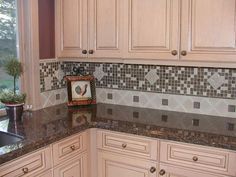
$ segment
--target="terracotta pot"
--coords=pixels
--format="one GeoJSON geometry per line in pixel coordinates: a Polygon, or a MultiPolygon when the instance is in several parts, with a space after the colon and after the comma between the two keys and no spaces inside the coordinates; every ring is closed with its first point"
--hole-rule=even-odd
{"type": "Polygon", "coordinates": [[[22,104],[5,104],[5,107],[7,115],[8,116],[10,121],[21,121],[22,119],[23,109],[24,103],[20,103],[22,104]]]}

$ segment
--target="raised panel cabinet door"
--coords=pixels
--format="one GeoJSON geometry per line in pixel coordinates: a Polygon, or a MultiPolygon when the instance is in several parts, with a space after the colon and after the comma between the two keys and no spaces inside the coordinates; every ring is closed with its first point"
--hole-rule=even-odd
{"type": "Polygon", "coordinates": [[[89,13],[90,13],[88,18],[89,22],[89,58],[99,57],[106,58],[121,58],[123,50],[124,44],[123,46],[123,41],[124,19],[123,21],[124,14],[123,10],[124,10],[124,0],[89,0],[89,13]]]}
{"type": "Polygon", "coordinates": [[[34,177],[53,177],[53,175],[52,170],[45,172],[37,176],[31,176],[34,177]]]}
{"type": "Polygon", "coordinates": [[[226,177],[228,176],[224,176],[212,173],[208,173],[203,171],[195,171],[189,168],[180,168],[178,167],[160,164],[159,177],[226,177]]]}
{"type": "Polygon", "coordinates": [[[232,61],[236,61],[236,21],[235,22],[236,14],[236,0],[182,0],[181,34],[181,54],[180,56],[182,60],[207,61],[215,61],[219,62],[232,61]]]}
{"type": "Polygon", "coordinates": [[[180,0],[128,0],[128,6],[127,13],[128,17],[126,18],[127,32],[125,37],[128,41],[126,43],[126,55],[128,58],[159,59],[166,59],[164,60],[173,59],[178,59],[179,53],[178,54],[179,49],[180,23],[179,19],[180,7],[180,0]]]}
{"type": "Polygon", "coordinates": [[[88,172],[87,174],[88,168],[87,163],[87,154],[85,153],[83,154],[78,156],[71,160],[66,162],[61,165],[57,166],[54,170],[54,177],[88,177],[88,172]]]}
{"type": "Polygon", "coordinates": [[[57,0],[55,1],[56,5],[56,39],[57,57],[87,57],[86,51],[87,49],[87,0],[57,0]]]}
{"type": "Polygon", "coordinates": [[[135,159],[126,156],[118,155],[106,152],[98,152],[98,177],[157,177],[157,164],[151,161],[135,159]]]}

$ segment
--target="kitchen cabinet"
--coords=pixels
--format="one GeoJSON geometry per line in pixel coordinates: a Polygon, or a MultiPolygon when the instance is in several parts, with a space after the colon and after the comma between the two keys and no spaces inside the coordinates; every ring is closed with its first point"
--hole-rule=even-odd
{"type": "Polygon", "coordinates": [[[159,59],[163,60],[178,59],[180,64],[185,64],[189,62],[229,62],[236,61],[236,35],[235,31],[236,21],[236,0],[183,0],[180,4],[180,0],[151,0],[147,1],[137,0],[129,0],[128,14],[126,30],[128,29],[127,41],[128,46],[125,47],[128,52],[124,55],[128,58],[159,59]]]}
{"type": "Polygon", "coordinates": [[[53,144],[52,146],[53,158],[54,169],[53,171],[54,177],[87,177],[88,175],[88,159],[87,151],[88,131],[71,136],[53,144]]]}
{"type": "Polygon", "coordinates": [[[53,176],[52,171],[53,170],[49,170],[49,171],[43,173],[35,177],[52,177],[53,176]]]}
{"type": "Polygon", "coordinates": [[[131,158],[129,156],[125,156],[117,155],[112,153],[104,152],[98,152],[98,177],[124,177],[122,176],[129,177],[157,177],[157,164],[154,162],[131,158]]]}
{"type": "Polygon", "coordinates": [[[130,135],[125,134],[121,134],[108,131],[98,130],[97,133],[97,148],[100,149],[107,151],[110,151],[130,156],[135,156],[135,157],[148,159],[156,161],[158,155],[157,155],[159,147],[158,146],[158,141],[155,139],[130,135]]]}
{"type": "Polygon", "coordinates": [[[55,1],[56,13],[56,26],[56,52],[58,57],[86,57],[87,55],[87,33],[88,35],[87,29],[88,31],[87,22],[87,12],[88,4],[87,0],[57,0],[55,1]]]}
{"type": "Polygon", "coordinates": [[[234,165],[235,163],[236,165],[236,154],[234,153],[229,152],[225,150],[220,150],[213,148],[203,147],[195,145],[186,145],[188,144],[175,143],[167,141],[161,141],[160,147],[160,162],[162,163],[166,163],[178,166],[181,166],[193,169],[220,174],[234,176],[236,175],[236,171],[234,165]]]}
{"type": "Polygon", "coordinates": [[[125,56],[127,58],[157,59],[178,59],[179,42],[180,34],[179,36],[180,24],[179,16],[180,12],[180,0],[150,0],[146,1],[142,0],[128,0],[126,6],[127,12],[126,10],[125,16],[126,26],[124,26],[126,33],[125,39],[127,39],[125,49],[126,49],[125,56]]]}
{"type": "Polygon", "coordinates": [[[124,22],[123,18],[124,0],[69,0],[71,1],[63,0],[56,0],[56,11],[57,17],[56,21],[57,31],[57,57],[75,57],[84,58],[88,57],[92,58],[99,57],[108,58],[110,57],[121,58],[123,51],[123,22],[124,22]]]}
{"type": "Polygon", "coordinates": [[[89,43],[88,52],[90,58],[121,58],[123,54],[124,48],[124,19],[123,21],[124,15],[124,4],[125,0],[89,0],[89,14],[88,18],[89,24],[89,43]]]}
{"type": "Polygon", "coordinates": [[[168,165],[163,165],[161,164],[160,166],[159,177],[226,177],[228,176],[217,175],[219,174],[204,173],[202,170],[202,172],[191,170],[193,169],[181,168],[177,167],[168,165]]]}
{"type": "Polygon", "coordinates": [[[82,132],[84,133],[77,134],[73,136],[71,136],[53,144],[52,146],[53,154],[53,159],[54,165],[57,165],[66,161],[81,153],[82,152],[86,151],[87,147],[87,132],[82,132]]]}
{"type": "Polygon", "coordinates": [[[84,132],[65,138],[46,147],[7,163],[0,166],[0,177],[17,177],[21,176],[30,177],[105,177],[162,177],[231,177],[236,176],[236,171],[235,167],[236,161],[236,153],[232,151],[215,148],[164,140],[162,140],[123,133],[114,132],[106,130],[90,129],[84,132]]]}
{"type": "MultiPolygon", "coordinates": [[[[52,165],[51,160],[51,151],[50,147],[45,147],[47,148],[44,148],[32,153],[13,161],[8,163],[1,166],[0,167],[0,176],[3,177],[18,177],[23,176],[27,177],[38,176],[40,177],[42,175],[39,175],[39,174],[51,169],[52,165]]],[[[43,174],[43,177],[46,175],[47,174],[43,174]]]]}
{"type": "Polygon", "coordinates": [[[236,17],[236,1],[234,0],[182,0],[181,30],[181,60],[192,61],[216,61],[221,62],[232,61],[236,62],[236,35],[235,31],[236,23],[235,19],[236,17]]]}
{"type": "Polygon", "coordinates": [[[61,165],[57,166],[54,170],[54,177],[88,177],[87,172],[87,155],[85,152],[77,157],[72,159],[70,159],[70,161],[62,163],[61,165]]]}
{"type": "Polygon", "coordinates": [[[236,35],[235,31],[236,21],[236,0],[156,0],[150,0],[146,1],[140,0],[73,0],[69,1],[63,0],[56,0],[56,9],[57,56],[63,58],[70,57],[87,58],[79,61],[94,61],[99,62],[106,58],[108,62],[113,62],[118,58],[127,63],[160,64],[183,65],[214,66],[218,66],[219,62],[223,66],[233,67],[233,62],[235,62],[236,50],[236,35]]]}

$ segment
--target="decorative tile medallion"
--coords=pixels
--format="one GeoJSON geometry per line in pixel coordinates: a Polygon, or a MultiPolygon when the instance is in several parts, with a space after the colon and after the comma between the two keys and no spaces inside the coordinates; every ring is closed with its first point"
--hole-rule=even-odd
{"type": "Polygon", "coordinates": [[[208,81],[213,88],[216,89],[217,89],[222,86],[225,82],[225,78],[222,76],[221,76],[217,73],[213,74],[208,80],[208,81]]]}

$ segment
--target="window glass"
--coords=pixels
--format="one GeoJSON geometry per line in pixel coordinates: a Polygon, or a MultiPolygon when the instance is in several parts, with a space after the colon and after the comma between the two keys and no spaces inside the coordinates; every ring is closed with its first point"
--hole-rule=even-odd
{"type": "MultiPolygon", "coordinates": [[[[17,47],[17,41],[18,43],[17,36],[17,0],[0,0],[0,91],[3,89],[13,88],[13,78],[7,74],[4,70],[3,65],[5,60],[7,60],[10,56],[17,57],[18,50],[17,47]]],[[[0,105],[0,109],[4,106],[0,105]]]]}

